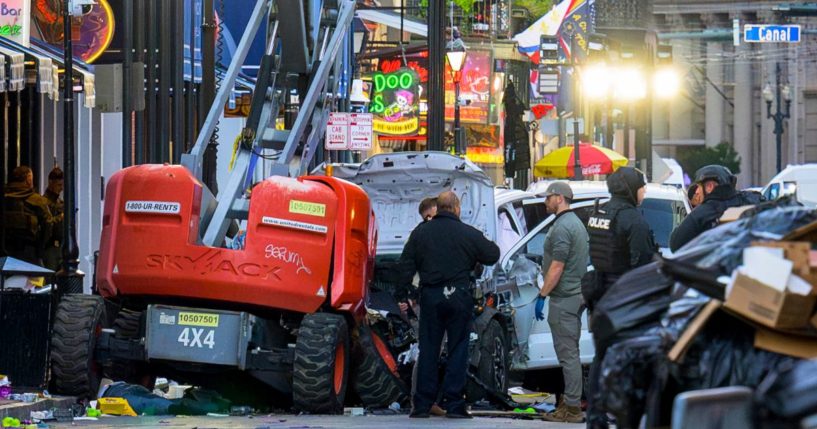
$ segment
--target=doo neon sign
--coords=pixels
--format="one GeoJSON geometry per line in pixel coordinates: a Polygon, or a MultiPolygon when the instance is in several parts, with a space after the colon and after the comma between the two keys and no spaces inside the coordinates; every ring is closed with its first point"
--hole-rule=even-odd
{"type": "Polygon", "coordinates": [[[369,106],[369,111],[374,114],[374,120],[373,127],[374,131],[381,134],[400,135],[412,134],[416,132],[419,123],[418,119],[419,99],[419,79],[417,73],[411,69],[403,68],[391,73],[375,73],[372,78],[373,84],[373,93],[372,100],[369,106]]]}
{"type": "Polygon", "coordinates": [[[389,118],[399,111],[405,110],[407,105],[413,104],[413,96],[408,96],[415,92],[417,83],[415,79],[415,73],[412,71],[398,71],[400,72],[385,74],[381,73],[377,73],[373,76],[374,90],[375,94],[370,105],[370,112],[384,115],[389,118]],[[386,112],[385,97],[388,93],[393,93],[395,100],[388,108],[390,111],[386,112]]]}

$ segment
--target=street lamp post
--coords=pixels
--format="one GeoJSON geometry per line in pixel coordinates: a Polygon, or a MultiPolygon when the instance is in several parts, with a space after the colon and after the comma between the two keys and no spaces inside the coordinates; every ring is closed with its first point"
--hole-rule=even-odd
{"type": "Polygon", "coordinates": [[[62,246],[62,266],[57,275],[57,281],[63,293],[82,293],[83,273],[78,270],[79,260],[79,252],[76,240],[76,194],[74,148],[75,143],[74,136],[73,60],[71,26],[72,15],[71,10],[72,2],[63,1],[62,13],[64,22],[64,78],[63,111],[64,115],[63,134],[63,153],[65,169],[64,190],[64,210],[62,246]]]}
{"type": "Polygon", "coordinates": [[[460,121],[460,91],[461,71],[465,61],[467,53],[464,49],[448,51],[446,55],[450,68],[455,91],[454,110],[454,133],[455,151],[458,156],[465,155],[466,151],[460,121]]]}
{"type": "Polygon", "coordinates": [[[782,135],[784,131],[783,120],[790,118],[791,93],[788,84],[781,84],[781,70],[780,63],[776,63],[776,83],[775,92],[773,92],[768,82],[762,92],[767,105],[767,118],[773,119],[775,124],[774,131],[776,138],[776,167],[778,173],[782,168],[782,135]],[[776,112],[772,114],[771,106],[773,101],[776,101],[776,112]],[[785,103],[785,112],[781,111],[781,98],[785,103]]]}

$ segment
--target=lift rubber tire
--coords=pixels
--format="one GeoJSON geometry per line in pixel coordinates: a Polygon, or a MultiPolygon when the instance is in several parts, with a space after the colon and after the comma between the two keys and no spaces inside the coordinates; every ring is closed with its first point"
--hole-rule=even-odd
{"type": "MultiPolygon", "coordinates": [[[[120,361],[113,361],[104,367],[106,377],[116,381],[123,381],[133,384],[141,385],[152,391],[155,384],[155,378],[151,375],[145,362],[122,360],[120,361]]],[[[113,328],[116,332],[115,337],[121,339],[139,339],[142,335],[141,322],[142,312],[122,308],[118,313],[113,323],[113,328]]]]}
{"type": "Polygon", "coordinates": [[[57,393],[87,398],[95,397],[101,380],[102,368],[94,359],[94,351],[98,337],[105,325],[105,305],[102,298],[98,296],[75,294],[64,295],[57,307],[53,329],[51,351],[51,365],[53,382],[57,393]]]}
{"type": "MultiPolygon", "coordinates": [[[[490,321],[479,339],[480,359],[474,375],[487,385],[499,393],[506,393],[508,386],[508,348],[505,330],[496,319],[490,321]]],[[[475,402],[488,398],[487,391],[469,379],[466,385],[466,399],[470,402],[475,402]]]]}
{"type": "Polygon", "coordinates": [[[350,355],[349,335],[346,321],[342,316],[328,313],[306,314],[301,323],[296,343],[293,370],[293,403],[296,409],[304,412],[316,414],[342,414],[348,380],[350,355]]]}
{"type": "Polygon", "coordinates": [[[399,377],[397,362],[385,342],[367,326],[362,326],[359,331],[359,342],[361,358],[356,368],[353,384],[355,391],[365,406],[371,408],[386,408],[394,402],[402,404],[407,402],[409,394],[408,388],[399,377]]]}

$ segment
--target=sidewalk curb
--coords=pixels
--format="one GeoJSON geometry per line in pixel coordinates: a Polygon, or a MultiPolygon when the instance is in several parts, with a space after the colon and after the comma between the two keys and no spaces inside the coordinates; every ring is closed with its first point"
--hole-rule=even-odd
{"type": "Polygon", "coordinates": [[[30,412],[37,411],[49,410],[53,408],[69,408],[78,400],[74,397],[53,397],[50,399],[45,399],[30,403],[20,403],[8,404],[0,406],[0,419],[7,417],[11,417],[22,420],[30,419],[30,412]]]}

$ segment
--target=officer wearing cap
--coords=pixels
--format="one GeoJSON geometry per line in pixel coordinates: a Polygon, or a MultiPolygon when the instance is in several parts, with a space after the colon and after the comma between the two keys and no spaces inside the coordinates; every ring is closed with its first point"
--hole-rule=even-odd
{"type": "Polygon", "coordinates": [[[43,196],[48,202],[48,206],[54,220],[51,236],[46,238],[43,259],[43,264],[45,267],[55,271],[59,270],[61,263],[61,246],[63,230],[64,202],[60,196],[64,187],[64,175],[61,169],[55,166],[48,175],[48,186],[43,196]]]}
{"type": "Polygon", "coordinates": [[[581,331],[581,314],[585,310],[581,293],[581,279],[586,274],[589,257],[589,249],[587,229],[579,218],[570,208],[574,193],[566,182],[553,182],[546,190],[546,208],[556,217],[544,241],[543,264],[542,268],[545,278],[544,285],[540,291],[535,307],[535,316],[537,320],[544,320],[543,308],[546,297],[550,297],[547,320],[552,334],[554,347],[559,363],[562,368],[565,385],[564,396],[556,410],[545,415],[544,420],[557,422],[580,423],[585,420],[581,409],[582,373],[579,351],[579,342],[581,331]]]}
{"type": "MultiPolygon", "coordinates": [[[[646,185],[643,174],[639,170],[629,167],[622,167],[607,178],[607,186],[612,198],[605,206],[594,211],[588,221],[588,230],[590,238],[590,257],[594,268],[595,280],[585,284],[582,291],[587,307],[592,311],[595,304],[613,284],[626,272],[651,262],[657,250],[650,227],[637,207],[644,199],[646,192],[646,185]]],[[[592,398],[594,392],[598,390],[600,379],[600,366],[608,345],[595,341],[595,354],[589,375],[587,420],[588,428],[604,428],[608,427],[605,413],[597,407],[592,398]]]]}
{"type": "Polygon", "coordinates": [[[738,192],[735,188],[735,177],[727,167],[719,165],[709,165],[699,169],[695,176],[695,182],[703,192],[703,202],[693,210],[673,232],[670,239],[670,248],[673,252],[679,249],[702,233],[717,226],[721,217],[727,208],[760,203],[759,195],[748,192],[738,192]]]}

